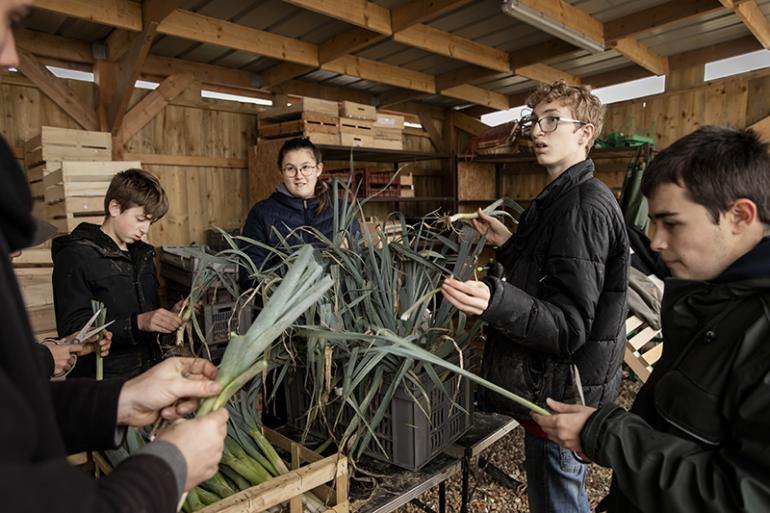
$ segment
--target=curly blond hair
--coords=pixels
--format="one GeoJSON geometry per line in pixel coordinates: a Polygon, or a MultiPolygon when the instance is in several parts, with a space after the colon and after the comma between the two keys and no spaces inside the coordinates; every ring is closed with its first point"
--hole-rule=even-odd
{"type": "Polygon", "coordinates": [[[595,128],[594,134],[588,145],[588,150],[592,147],[602,131],[606,107],[602,105],[598,97],[591,93],[591,86],[569,86],[563,79],[548,85],[544,84],[540,86],[527,98],[526,105],[532,108],[543,102],[547,103],[558,101],[561,105],[569,108],[575,119],[591,123],[595,128]]]}

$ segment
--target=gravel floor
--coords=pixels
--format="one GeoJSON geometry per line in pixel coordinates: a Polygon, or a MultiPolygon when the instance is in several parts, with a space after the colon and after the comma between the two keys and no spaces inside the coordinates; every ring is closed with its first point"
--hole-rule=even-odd
{"type": "MultiPolygon", "coordinates": [[[[524,513],[529,512],[526,495],[526,484],[522,485],[513,490],[500,485],[485,472],[477,471],[471,475],[470,484],[472,494],[469,511],[475,513],[524,513]]],[[[523,445],[524,431],[516,428],[513,432],[493,446],[483,455],[496,466],[521,483],[526,482],[523,465],[524,456],[523,445]]],[[[608,493],[611,471],[596,465],[589,465],[586,486],[592,508],[608,493]]],[[[457,512],[460,508],[460,496],[461,484],[460,477],[456,476],[447,482],[447,511],[457,512]]],[[[630,406],[641,384],[638,380],[631,379],[626,375],[623,380],[619,402],[624,407],[630,406]]],[[[422,502],[437,511],[437,487],[420,497],[422,502]]],[[[412,504],[400,509],[400,513],[423,513],[421,509],[412,504]]]]}

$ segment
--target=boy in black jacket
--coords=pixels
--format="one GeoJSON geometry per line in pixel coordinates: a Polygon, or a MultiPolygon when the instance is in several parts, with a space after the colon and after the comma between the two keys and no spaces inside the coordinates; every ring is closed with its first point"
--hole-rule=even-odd
{"type": "Polygon", "coordinates": [[[661,152],[646,170],[641,189],[650,202],[650,216],[657,223],[651,245],[675,277],[666,280],[661,313],[664,343],[662,356],[628,412],[612,404],[597,408],[548,401],[556,416],[534,418],[555,442],[614,470],[610,493],[597,510],[615,513],[770,512],[770,158],[767,145],[751,130],[706,126],[686,136],[661,152]]]}
{"type": "MultiPolygon", "coordinates": [[[[104,200],[106,215],[101,226],[82,222],[71,234],[54,239],[52,247],[54,265],[53,287],[57,329],[61,336],[79,330],[92,315],[91,299],[102,301],[107,309],[107,320],[115,320],[110,329],[113,333],[111,353],[104,361],[104,377],[134,376],[147,369],[160,359],[160,348],[157,339],[157,333],[172,333],[183,324],[179,316],[180,302],[170,311],[160,307],[154,260],[155,252],[152,246],[142,241],[153,223],[165,215],[168,208],[168,200],[157,178],[149,172],[139,169],[131,169],[114,175],[104,200]]],[[[91,354],[78,362],[72,372],[71,376],[95,376],[95,359],[91,354]]]]}
{"type": "MultiPolygon", "coordinates": [[[[473,226],[498,248],[497,259],[504,267],[505,276],[462,282],[449,278],[441,287],[446,298],[464,312],[481,316],[490,326],[483,359],[482,375],[487,379],[540,405],[550,396],[572,401],[578,390],[571,367],[578,368],[586,403],[597,406],[613,401],[618,393],[623,350],[629,252],[626,230],[619,206],[608,187],[593,176],[594,164],[587,156],[603,125],[604,107],[587,88],[567,86],[563,81],[536,90],[526,102],[534,111],[521,122],[531,138],[538,163],[548,172],[549,183],[522,215],[515,236],[499,221],[479,211],[480,221],[473,226]]],[[[482,390],[479,396],[481,408],[514,416],[524,426],[529,508],[534,513],[557,511],[588,513],[590,509],[585,490],[586,466],[548,439],[523,408],[499,395],[482,390]]]]}

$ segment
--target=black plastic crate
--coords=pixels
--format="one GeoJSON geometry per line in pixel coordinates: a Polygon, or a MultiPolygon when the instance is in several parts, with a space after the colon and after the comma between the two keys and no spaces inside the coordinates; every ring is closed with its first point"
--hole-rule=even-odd
{"type": "MultiPolygon", "coordinates": [[[[405,380],[396,391],[380,424],[373,428],[379,441],[370,440],[365,452],[372,457],[409,470],[419,470],[458,439],[469,429],[473,405],[471,382],[456,375],[445,380],[440,388],[425,374],[421,379],[423,390],[405,380]],[[457,390],[458,379],[461,384],[457,390]],[[423,389],[429,400],[424,396],[423,389]]],[[[304,430],[309,406],[309,394],[305,389],[303,368],[287,376],[284,383],[288,424],[297,429],[304,430]]],[[[353,415],[351,408],[347,406],[338,425],[338,436],[342,435],[353,415]]],[[[384,385],[370,405],[370,411],[376,411],[388,386],[384,385]]],[[[318,420],[310,429],[310,433],[324,439],[328,437],[318,420]]],[[[337,401],[334,406],[329,406],[326,413],[327,419],[335,419],[341,401],[337,401]]]]}
{"type": "Polygon", "coordinates": [[[235,303],[220,304],[204,305],[201,312],[198,317],[201,329],[205,337],[206,342],[209,346],[227,343],[229,339],[229,333],[233,331],[242,335],[250,327],[253,316],[253,311],[251,307],[242,308],[238,317],[232,317],[235,303]]]}
{"type": "MultiPolygon", "coordinates": [[[[216,253],[224,250],[231,249],[231,247],[221,232],[215,229],[206,229],[206,235],[207,245],[212,253],[216,253]]],[[[233,237],[241,235],[241,228],[230,228],[223,230],[233,237]]]]}

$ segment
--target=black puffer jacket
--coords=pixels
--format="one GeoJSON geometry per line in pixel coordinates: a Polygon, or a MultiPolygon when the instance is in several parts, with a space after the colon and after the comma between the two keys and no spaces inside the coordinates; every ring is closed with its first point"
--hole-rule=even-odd
{"type": "MultiPolygon", "coordinates": [[[[116,320],[108,329],[114,334],[109,356],[104,360],[104,376],[131,376],[137,374],[159,360],[160,352],[155,333],[142,332],[138,330],[136,318],[138,314],[160,308],[154,262],[155,252],[152,246],[140,241],[129,245],[128,253],[121,251],[113,240],[95,224],[81,223],[71,234],[53,239],[52,254],[54,262],[53,285],[57,329],[60,336],[65,336],[77,331],[88,321],[92,314],[91,299],[103,301],[107,310],[107,320],[116,320]]],[[[95,376],[95,358],[91,354],[78,360],[71,374],[75,376],[95,376]]]]}
{"type": "MultiPolygon", "coordinates": [[[[578,366],[587,404],[600,405],[614,400],[618,392],[625,334],[624,327],[628,278],[629,245],[622,214],[615,199],[607,187],[593,176],[593,161],[587,160],[571,167],[545,188],[523,215],[517,233],[498,251],[498,260],[505,268],[505,279],[490,277],[485,279],[492,292],[489,305],[482,317],[491,327],[485,349],[482,372],[485,378],[543,406],[547,397],[574,403],[575,393],[569,367],[572,362],[578,366]]],[[[481,390],[481,408],[512,415],[520,419],[530,419],[528,411],[497,394],[481,390]]]]}
{"type": "Polygon", "coordinates": [[[125,460],[108,476],[95,480],[66,461],[66,454],[80,451],[114,448],[118,401],[123,381],[70,380],[50,383],[35,353],[35,342],[9,257],[11,251],[29,246],[35,232],[31,212],[32,200],[24,174],[4,140],[0,136],[0,175],[4,183],[0,190],[0,309],[3,313],[0,343],[0,389],[4,393],[0,405],[0,495],[2,512],[49,513],[162,513],[175,512],[179,496],[173,468],[161,458],[150,454],[137,454],[125,460]]]}
{"type": "Polygon", "coordinates": [[[737,512],[764,513],[770,511],[770,239],[766,239],[738,261],[714,283],[668,278],[662,305],[663,353],[650,377],[638,394],[630,413],[614,405],[605,406],[590,417],[581,434],[583,452],[594,461],[614,470],[610,493],[597,510],[615,513],[730,513],[737,512]]]}

